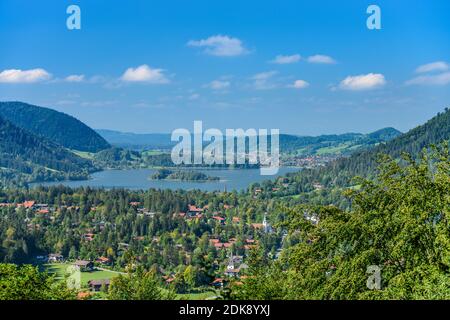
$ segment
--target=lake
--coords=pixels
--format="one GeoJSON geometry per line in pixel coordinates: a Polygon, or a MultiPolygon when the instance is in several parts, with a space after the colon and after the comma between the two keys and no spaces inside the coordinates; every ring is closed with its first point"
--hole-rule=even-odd
{"type": "Polygon", "coordinates": [[[109,189],[114,188],[124,188],[137,190],[153,188],[162,189],[181,189],[188,190],[199,189],[205,191],[221,191],[225,190],[230,191],[235,190],[240,191],[245,189],[255,182],[261,182],[265,180],[272,180],[277,177],[290,172],[295,172],[301,170],[301,168],[283,167],[279,169],[278,175],[272,176],[262,176],[259,169],[195,169],[195,171],[201,172],[210,176],[219,177],[221,181],[203,182],[173,181],[163,180],[150,180],[149,177],[155,173],[158,169],[140,169],[118,170],[107,170],[95,173],[91,175],[91,179],[80,181],[71,181],[36,183],[32,186],[40,185],[44,186],[65,185],[73,188],[80,187],[100,187],[109,189]]]}

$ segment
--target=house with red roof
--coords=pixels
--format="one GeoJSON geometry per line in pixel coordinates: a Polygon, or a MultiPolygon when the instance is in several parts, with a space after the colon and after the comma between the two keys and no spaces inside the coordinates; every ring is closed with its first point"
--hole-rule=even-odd
{"type": "Polygon", "coordinates": [[[226,219],[223,217],[217,216],[213,216],[212,218],[220,223],[221,225],[225,225],[225,223],[226,219]]]}
{"type": "Polygon", "coordinates": [[[26,209],[30,209],[34,207],[35,203],[35,201],[25,201],[21,206],[25,207],[26,209]]]}

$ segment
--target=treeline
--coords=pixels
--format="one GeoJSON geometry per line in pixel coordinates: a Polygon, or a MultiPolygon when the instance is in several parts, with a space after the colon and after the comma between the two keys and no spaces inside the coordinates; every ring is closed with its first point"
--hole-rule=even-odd
{"type": "Polygon", "coordinates": [[[219,177],[215,177],[209,176],[201,172],[189,170],[179,170],[175,171],[166,169],[161,169],[154,173],[151,177],[151,179],[158,180],[169,180],[192,181],[217,181],[221,179],[219,177]]]}

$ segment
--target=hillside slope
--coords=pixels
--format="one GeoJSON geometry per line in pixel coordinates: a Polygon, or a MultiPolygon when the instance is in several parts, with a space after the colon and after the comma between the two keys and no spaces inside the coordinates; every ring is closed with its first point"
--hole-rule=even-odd
{"type": "Polygon", "coordinates": [[[10,172],[16,172],[16,175],[24,174],[30,176],[28,180],[41,180],[44,176],[53,174],[53,178],[68,178],[76,176],[84,175],[93,170],[92,163],[75,155],[64,148],[59,146],[40,137],[35,136],[27,131],[17,127],[8,121],[0,117],[0,167],[4,170],[10,172]]]}
{"type": "Polygon", "coordinates": [[[401,132],[393,128],[384,128],[369,134],[353,133],[348,133],[337,135],[323,135],[315,137],[307,136],[280,135],[280,148],[283,153],[294,153],[298,155],[348,155],[358,150],[370,148],[380,143],[386,142],[402,134],[401,132]]]}
{"type": "Polygon", "coordinates": [[[428,147],[433,144],[437,144],[450,139],[450,112],[447,108],[444,113],[439,113],[424,124],[413,129],[383,144],[381,144],[372,149],[354,153],[349,159],[341,159],[332,165],[339,171],[343,170],[351,172],[355,174],[364,175],[372,170],[376,167],[379,154],[387,154],[394,158],[399,158],[404,151],[413,155],[418,155],[422,149],[428,147]]]}
{"type": "Polygon", "coordinates": [[[63,113],[50,109],[36,106],[20,102],[0,102],[0,116],[9,121],[19,128],[22,128],[36,135],[41,136],[64,147],[81,151],[95,152],[109,148],[110,146],[107,141],[85,124],[73,117],[63,113]]]}
{"type": "Polygon", "coordinates": [[[320,168],[305,170],[297,174],[289,175],[289,179],[295,182],[296,187],[294,192],[299,193],[312,190],[312,184],[319,182],[326,187],[338,186],[343,187],[350,186],[352,177],[359,176],[366,177],[372,175],[375,171],[378,165],[379,154],[386,154],[396,159],[400,158],[401,154],[404,152],[417,156],[424,148],[450,140],[450,110],[446,109],[444,113],[439,113],[424,124],[413,129],[389,141],[368,150],[358,151],[354,153],[348,158],[341,158],[329,163],[327,166],[320,168]]]}

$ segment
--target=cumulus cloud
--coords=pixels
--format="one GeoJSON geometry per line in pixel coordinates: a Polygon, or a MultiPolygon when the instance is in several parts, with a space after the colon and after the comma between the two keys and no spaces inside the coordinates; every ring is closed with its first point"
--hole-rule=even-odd
{"type": "Polygon", "coordinates": [[[191,94],[188,98],[188,100],[196,100],[200,98],[200,95],[196,93],[191,94]]]}
{"type": "Polygon", "coordinates": [[[81,106],[86,107],[102,107],[116,105],[118,102],[114,100],[106,100],[104,101],[86,101],[81,103],[81,106]]]}
{"type": "Polygon", "coordinates": [[[425,75],[417,77],[407,81],[406,84],[409,85],[433,85],[435,86],[446,85],[450,83],[450,72],[446,72],[442,73],[433,75],[425,75]]]}
{"type": "Polygon", "coordinates": [[[10,69],[0,72],[0,83],[34,83],[42,81],[48,80],[52,77],[50,73],[43,69],[39,68],[35,69],[26,70],[14,69],[10,69]]]}
{"type": "Polygon", "coordinates": [[[206,39],[198,40],[193,40],[189,41],[187,45],[193,47],[200,47],[205,48],[204,51],[207,54],[215,56],[221,56],[226,57],[239,56],[248,53],[247,49],[245,49],[241,40],[237,38],[230,37],[225,35],[215,35],[206,39]]]}
{"type": "Polygon", "coordinates": [[[351,90],[355,91],[364,90],[369,90],[381,87],[385,85],[386,81],[384,75],[380,74],[369,73],[365,75],[349,76],[343,80],[341,82],[339,87],[344,90],[351,90]]]}
{"type": "Polygon", "coordinates": [[[83,75],[70,75],[65,78],[66,83],[67,82],[83,82],[85,80],[85,76],[83,75]]]}
{"type": "Polygon", "coordinates": [[[297,80],[291,85],[289,86],[292,88],[299,89],[303,89],[308,87],[309,85],[309,83],[307,81],[303,80],[297,80]]]}
{"type": "Polygon", "coordinates": [[[128,68],[122,76],[120,80],[127,82],[142,82],[156,84],[164,84],[170,82],[164,74],[164,69],[154,69],[149,67],[149,66],[145,64],[135,68],[128,68]]]}
{"type": "Polygon", "coordinates": [[[258,73],[252,77],[254,88],[258,90],[262,90],[271,89],[275,87],[276,85],[269,80],[278,73],[275,71],[269,71],[267,72],[258,73]]]}
{"type": "Polygon", "coordinates": [[[228,88],[232,84],[228,81],[219,80],[215,80],[213,81],[206,86],[214,90],[223,90],[228,88]]]}
{"type": "Polygon", "coordinates": [[[337,62],[331,57],[326,55],[322,55],[318,54],[319,55],[314,55],[307,58],[308,63],[325,64],[334,64],[337,62]]]}
{"type": "Polygon", "coordinates": [[[296,63],[301,60],[301,56],[299,54],[296,54],[292,55],[280,55],[276,56],[274,60],[270,61],[273,63],[278,64],[289,64],[296,63]]]}
{"type": "Polygon", "coordinates": [[[416,73],[425,73],[437,71],[446,71],[450,69],[450,65],[447,63],[442,61],[439,61],[435,62],[419,66],[416,70],[416,73]]]}

